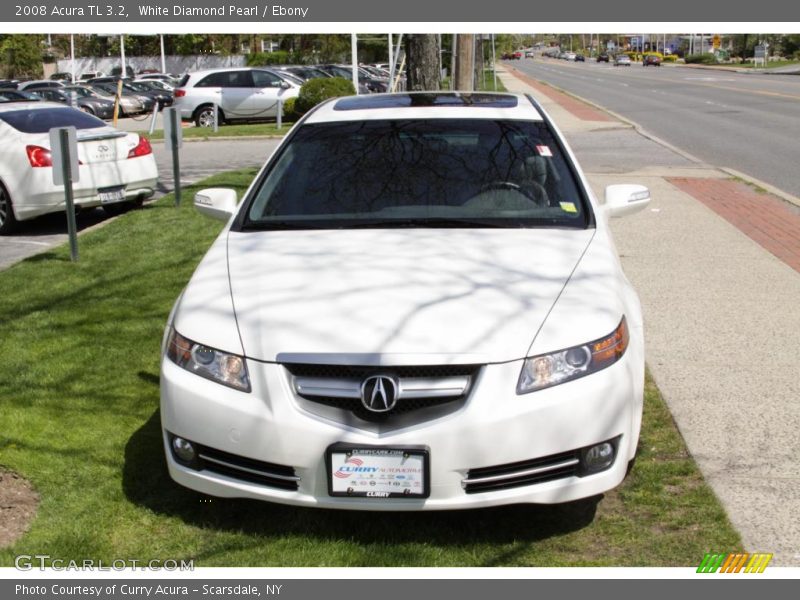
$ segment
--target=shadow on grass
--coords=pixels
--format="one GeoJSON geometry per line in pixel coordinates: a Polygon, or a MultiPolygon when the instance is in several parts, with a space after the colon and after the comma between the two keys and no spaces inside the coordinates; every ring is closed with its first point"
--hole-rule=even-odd
{"type": "MultiPolygon", "coordinates": [[[[392,513],[302,508],[250,500],[214,498],[183,488],[171,480],[166,467],[161,436],[160,414],[157,410],[141,428],[132,435],[126,446],[122,489],[130,501],[160,514],[178,517],[188,524],[224,532],[238,532],[260,537],[259,543],[279,540],[288,536],[300,536],[323,541],[346,541],[365,545],[417,543],[454,547],[480,543],[515,544],[516,550],[508,549],[513,553],[521,552],[529,544],[548,538],[561,536],[581,529],[592,523],[601,495],[582,501],[558,505],[520,505],[463,511],[397,512],[392,513]]],[[[514,557],[503,551],[483,566],[500,566],[512,563],[514,557]]],[[[243,540],[243,547],[254,543],[243,540]]]]}

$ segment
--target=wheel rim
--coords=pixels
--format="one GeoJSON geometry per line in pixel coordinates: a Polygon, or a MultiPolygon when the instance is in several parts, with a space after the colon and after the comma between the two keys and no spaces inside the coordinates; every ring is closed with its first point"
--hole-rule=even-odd
{"type": "Polygon", "coordinates": [[[8,198],[4,190],[0,186],[0,227],[6,224],[11,208],[9,203],[8,198]]]}
{"type": "Polygon", "coordinates": [[[201,127],[212,127],[214,124],[214,114],[212,110],[206,109],[201,112],[198,118],[199,123],[201,127]]]}

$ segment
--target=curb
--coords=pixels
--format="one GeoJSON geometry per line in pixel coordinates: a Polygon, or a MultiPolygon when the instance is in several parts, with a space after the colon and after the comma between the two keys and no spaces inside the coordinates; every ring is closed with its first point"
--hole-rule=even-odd
{"type": "MultiPolygon", "coordinates": [[[[550,87],[564,94],[572,97],[610,115],[616,119],[630,126],[638,133],[644,137],[662,146],[684,158],[699,165],[706,166],[764,189],[769,193],[800,208],[800,198],[786,192],[768,183],[762,181],[754,177],[727,167],[708,164],[691,154],[650,133],[635,122],[589,100],[539,79],[532,77],[541,83],[550,87]]],[[[513,76],[513,73],[508,73],[513,76]]]]}
{"type": "MultiPolygon", "coordinates": [[[[196,137],[183,138],[183,143],[191,143],[211,141],[224,141],[247,140],[255,140],[262,139],[266,140],[273,139],[283,139],[286,134],[276,134],[272,135],[255,135],[233,136],[196,137]]],[[[162,139],[149,139],[150,144],[161,144],[165,143],[165,139],[161,138],[162,139]]]]}

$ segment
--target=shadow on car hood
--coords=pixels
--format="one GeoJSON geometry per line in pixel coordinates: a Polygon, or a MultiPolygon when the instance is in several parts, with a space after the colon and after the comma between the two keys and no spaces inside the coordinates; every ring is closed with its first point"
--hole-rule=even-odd
{"type": "Polygon", "coordinates": [[[544,229],[376,229],[372,230],[231,232],[228,237],[228,263],[233,304],[245,355],[262,361],[370,364],[444,364],[501,362],[522,358],[594,234],[594,230],[544,229]]]}

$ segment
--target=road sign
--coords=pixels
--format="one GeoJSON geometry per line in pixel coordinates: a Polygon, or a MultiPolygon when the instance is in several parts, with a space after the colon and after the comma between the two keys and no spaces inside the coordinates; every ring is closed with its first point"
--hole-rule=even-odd
{"type": "Polygon", "coordinates": [[[714,50],[719,49],[721,45],[721,39],[719,35],[714,35],[712,41],[712,43],[714,50]]]}
{"type": "Polygon", "coordinates": [[[77,146],[76,128],[74,126],[63,128],[53,128],[49,130],[49,135],[50,141],[53,183],[60,186],[65,184],[65,171],[62,165],[66,168],[71,176],[71,181],[76,183],[79,179],[79,166],[77,146]],[[66,129],[66,138],[68,146],[68,151],[65,157],[62,147],[61,130],[66,129]],[[64,165],[65,158],[69,163],[64,165]]]}

